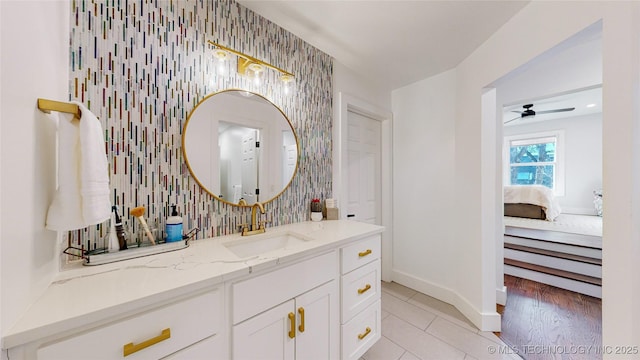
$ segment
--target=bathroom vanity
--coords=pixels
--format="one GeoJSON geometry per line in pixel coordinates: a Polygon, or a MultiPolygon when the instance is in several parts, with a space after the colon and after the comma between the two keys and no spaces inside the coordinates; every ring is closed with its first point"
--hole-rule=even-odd
{"type": "Polygon", "coordinates": [[[380,338],[380,237],[384,227],[343,220],[317,222],[307,222],[270,228],[263,234],[248,236],[233,235],[194,241],[187,249],[92,267],[83,267],[61,272],[41,297],[2,338],[2,347],[9,359],[236,359],[357,359],[380,338]]]}

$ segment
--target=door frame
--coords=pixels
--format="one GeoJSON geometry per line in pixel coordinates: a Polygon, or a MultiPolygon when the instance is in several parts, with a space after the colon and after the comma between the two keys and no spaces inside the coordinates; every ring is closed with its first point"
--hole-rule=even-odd
{"type": "Polygon", "coordinates": [[[338,207],[344,208],[340,215],[340,219],[346,219],[346,205],[348,201],[348,193],[347,186],[348,182],[347,159],[347,151],[348,111],[353,112],[381,122],[381,151],[380,155],[381,193],[380,203],[381,215],[381,222],[385,229],[382,234],[382,280],[391,282],[392,268],[392,233],[393,210],[392,205],[392,113],[347,93],[339,92],[338,101],[339,115],[334,123],[333,130],[333,195],[338,201],[338,207]]]}

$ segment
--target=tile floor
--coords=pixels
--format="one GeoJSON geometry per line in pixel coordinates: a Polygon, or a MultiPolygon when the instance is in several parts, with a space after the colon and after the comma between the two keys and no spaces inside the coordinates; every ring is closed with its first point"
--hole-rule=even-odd
{"type": "Polygon", "coordinates": [[[509,348],[496,336],[491,332],[480,331],[463,316],[455,307],[396,283],[382,283],[382,338],[367,352],[361,358],[365,360],[424,360],[435,359],[439,360],[502,359],[522,359],[518,356],[510,353],[509,348]]]}

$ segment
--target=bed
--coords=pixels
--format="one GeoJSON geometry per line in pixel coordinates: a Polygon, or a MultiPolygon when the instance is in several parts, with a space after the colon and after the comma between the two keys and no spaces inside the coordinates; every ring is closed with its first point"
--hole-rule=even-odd
{"type": "Polygon", "coordinates": [[[561,213],[560,206],[551,189],[541,185],[515,185],[504,187],[504,216],[538,219],[552,221],[561,213]]]}

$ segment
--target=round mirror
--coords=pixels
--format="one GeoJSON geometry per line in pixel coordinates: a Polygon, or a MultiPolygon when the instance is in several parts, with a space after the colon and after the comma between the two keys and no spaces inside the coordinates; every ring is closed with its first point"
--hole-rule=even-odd
{"type": "Polygon", "coordinates": [[[256,202],[266,203],[274,199],[287,188],[297,170],[298,152],[298,144],[296,135],[291,124],[282,111],[268,100],[258,94],[239,90],[226,90],[208,96],[198,103],[187,119],[182,136],[182,148],[185,161],[190,172],[200,186],[206,191],[221,201],[235,205],[250,205],[256,202]]]}

